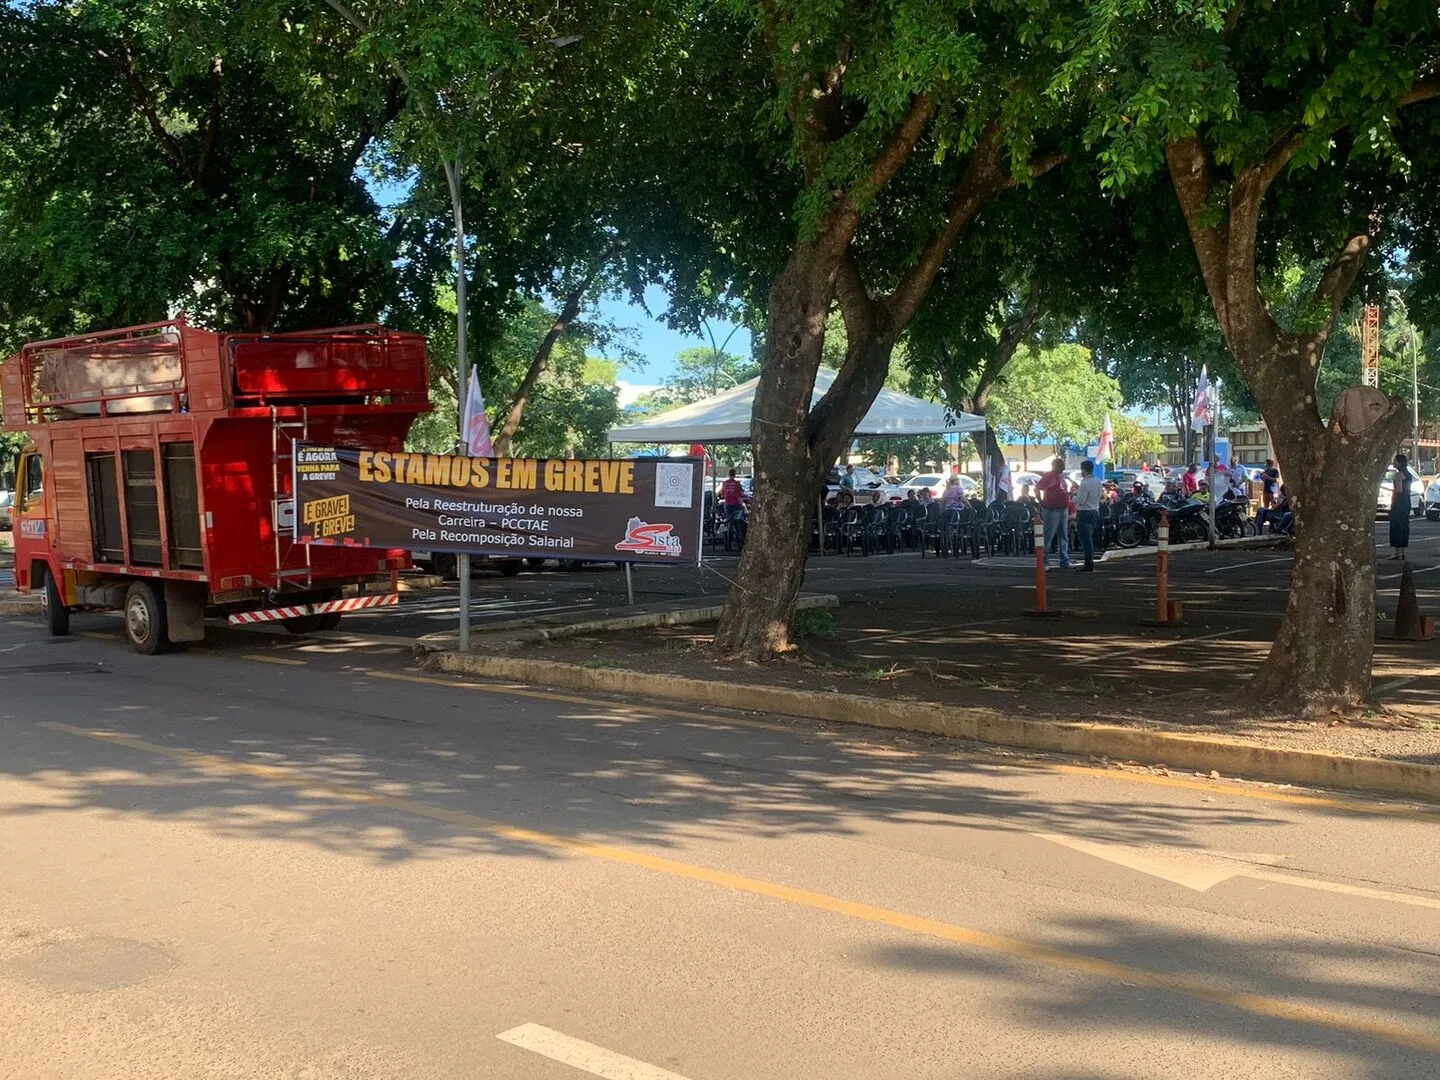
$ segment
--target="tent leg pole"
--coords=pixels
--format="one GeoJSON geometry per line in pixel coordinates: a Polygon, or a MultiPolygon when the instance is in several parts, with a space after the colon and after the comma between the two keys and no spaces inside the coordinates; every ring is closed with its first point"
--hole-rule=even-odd
{"type": "Polygon", "coordinates": [[[628,603],[631,607],[635,606],[635,602],[632,569],[632,564],[627,561],[624,565],[628,603]]]}

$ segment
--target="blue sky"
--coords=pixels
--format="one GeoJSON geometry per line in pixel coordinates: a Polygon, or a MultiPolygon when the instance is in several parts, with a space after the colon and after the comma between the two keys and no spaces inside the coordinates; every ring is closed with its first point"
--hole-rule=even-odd
{"type": "MultiPolygon", "coordinates": [[[[688,348],[710,345],[706,335],[690,336],[673,330],[638,306],[622,298],[606,297],[598,305],[600,315],[618,326],[633,328],[637,334],[631,345],[646,359],[643,367],[622,369],[619,379],[622,390],[622,404],[627,404],[635,395],[658,385],[674,372],[675,355],[688,348]]],[[[727,352],[744,355],[750,351],[751,339],[749,331],[721,321],[710,321],[709,328],[718,347],[735,330],[725,348],[727,352]]],[[[666,294],[660,286],[651,286],[645,293],[645,305],[658,316],[667,308],[666,294]]]]}
{"type": "MultiPolygon", "coordinates": [[[[660,286],[651,286],[646,291],[644,308],[619,297],[602,297],[597,306],[601,317],[617,326],[633,329],[636,333],[630,345],[646,360],[643,366],[621,370],[621,405],[627,404],[640,393],[659,385],[674,372],[674,357],[685,349],[709,344],[709,338],[703,334],[691,336],[674,331],[647,311],[661,315],[669,305],[665,292],[660,286]]],[[[394,208],[405,199],[413,182],[413,175],[401,181],[379,181],[362,171],[360,175],[381,208],[394,208]]],[[[742,327],[730,339],[725,351],[747,355],[751,345],[750,332],[742,327]]],[[[708,326],[718,347],[735,328],[733,324],[713,320],[708,326]]]]}

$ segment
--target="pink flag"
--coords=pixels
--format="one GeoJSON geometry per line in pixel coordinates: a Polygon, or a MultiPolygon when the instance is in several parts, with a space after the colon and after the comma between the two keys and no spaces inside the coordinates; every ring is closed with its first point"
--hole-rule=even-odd
{"type": "Polygon", "coordinates": [[[479,457],[494,457],[494,452],[477,369],[472,369],[465,401],[464,421],[462,425],[463,436],[469,455],[479,457]]]}

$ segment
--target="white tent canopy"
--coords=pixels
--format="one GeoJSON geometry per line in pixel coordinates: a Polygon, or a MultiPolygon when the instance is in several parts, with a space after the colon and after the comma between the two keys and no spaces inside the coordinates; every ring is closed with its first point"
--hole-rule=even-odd
{"type": "MultiPolygon", "coordinates": [[[[608,433],[610,443],[736,443],[749,441],[757,378],[714,396],[676,408],[634,424],[611,429],[608,433]]],[[[858,438],[897,438],[917,435],[983,431],[985,418],[965,413],[949,416],[943,406],[892,390],[882,389],[852,435],[858,438]]],[[[823,367],[818,371],[812,396],[812,407],[830,387],[838,373],[823,367]]]]}

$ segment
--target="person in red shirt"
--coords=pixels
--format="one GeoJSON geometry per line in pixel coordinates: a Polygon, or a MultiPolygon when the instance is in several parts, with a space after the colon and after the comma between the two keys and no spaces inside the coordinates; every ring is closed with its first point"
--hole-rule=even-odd
{"type": "Polygon", "coordinates": [[[744,487],[736,477],[736,470],[733,468],[729,470],[728,477],[722,484],[720,493],[723,504],[727,511],[743,509],[744,501],[744,487]]]}
{"type": "Polygon", "coordinates": [[[1063,473],[1065,461],[1058,457],[1052,460],[1051,470],[1042,476],[1037,485],[1043,518],[1046,569],[1050,569],[1049,552],[1053,544],[1058,546],[1059,564],[1062,569],[1068,569],[1070,565],[1068,538],[1071,501],[1068,483],[1063,473]]]}
{"type": "Polygon", "coordinates": [[[1198,490],[1201,479],[1197,465],[1192,464],[1186,470],[1181,479],[1182,493],[1187,496],[1193,496],[1198,490]]]}

